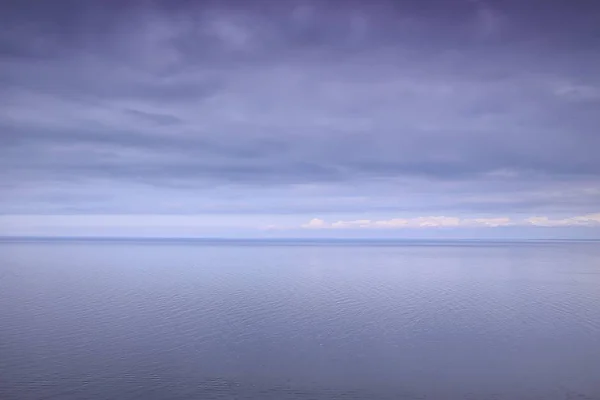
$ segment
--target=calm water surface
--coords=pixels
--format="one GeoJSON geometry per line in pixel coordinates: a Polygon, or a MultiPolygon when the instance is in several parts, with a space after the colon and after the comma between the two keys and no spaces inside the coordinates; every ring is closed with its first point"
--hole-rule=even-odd
{"type": "Polygon", "coordinates": [[[363,244],[184,243],[0,243],[0,399],[315,399],[600,399],[600,243],[513,243],[363,244]]]}

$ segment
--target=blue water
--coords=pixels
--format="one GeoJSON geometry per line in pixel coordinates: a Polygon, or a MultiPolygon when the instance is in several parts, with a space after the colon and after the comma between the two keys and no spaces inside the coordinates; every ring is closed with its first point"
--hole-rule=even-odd
{"type": "Polygon", "coordinates": [[[122,241],[61,241],[53,242],[0,242],[0,399],[366,399],[600,399],[600,242],[388,242],[122,241]]]}

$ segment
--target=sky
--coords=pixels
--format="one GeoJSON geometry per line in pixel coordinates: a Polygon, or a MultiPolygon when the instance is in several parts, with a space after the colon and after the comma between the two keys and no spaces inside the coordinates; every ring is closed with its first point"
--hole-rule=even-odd
{"type": "Polygon", "coordinates": [[[171,1],[3,0],[0,4],[0,236],[182,236],[205,237],[449,237],[600,238],[600,2],[589,0],[337,0],[171,1]]]}

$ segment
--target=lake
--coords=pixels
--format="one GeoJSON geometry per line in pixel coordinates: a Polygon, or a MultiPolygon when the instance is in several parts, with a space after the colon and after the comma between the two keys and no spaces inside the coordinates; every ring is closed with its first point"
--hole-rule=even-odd
{"type": "Polygon", "coordinates": [[[5,241],[0,244],[0,399],[25,399],[366,399],[600,399],[600,242],[564,242],[274,241],[65,241],[5,241]]]}

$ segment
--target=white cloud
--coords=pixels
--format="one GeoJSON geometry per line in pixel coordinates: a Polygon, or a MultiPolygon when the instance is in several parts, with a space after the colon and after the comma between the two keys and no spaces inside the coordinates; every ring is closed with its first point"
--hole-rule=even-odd
{"type": "Polygon", "coordinates": [[[550,227],[569,226],[600,226],[600,212],[595,214],[590,214],[586,215],[560,219],[552,219],[548,217],[544,216],[538,217],[539,216],[528,218],[525,220],[527,224],[538,226],[550,227]]]}
{"type": "Polygon", "coordinates": [[[313,229],[326,228],[327,227],[324,220],[317,218],[313,218],[313,219],[308,222],[308,223],[301,226],[303,228],[309,229],[313,229]]]}
{"type": "Polygon", "coordinates": [[[368,220],[363,220],[342,221],[338,221],[331,224],[331,228],[361,228],[370,227],[373,223],[375,221],[368,220]]]}
{"type": "Polygon", "coordinates": [[[600,212],[564,218],[544,216],[535,216],[517,219],[506,217],[472,218],[464,218],[449,216],[429,216],[406,218],[376,219],[355,219],[326,221],[320,218],[314,218],[301,226],[297,216],[286,216],[238,214],[155,215],[151,214],[95,215],[0,215],[0,236],[108,236],[131,237],[154,236],[191,237],[244,236],[262,232],[294,232],[299,228],[313,230],[385,230],[406,229],[421,230],[477,228],[484,229],[509,226],[526,228],[545,227],[569,228],[574,227],[593,227],[600,228],[600,212]]]}
{"type": "Polygon", "coordinates": [[[375,221],[375,226],[377,227],[392,228],[403,227],[408,225],[409,224],[409,220],[405,219],[397,218],[394,219],[377,221],[375,221]]]}
{"type": "Polygon", "coordinates": [[[480,226],[496,227],[501,226],[507,226],[512,224],[512,222],[510,218],[502,217],[500,218],[482,218],[467,220],[470,221],[473,225],[480,226]]]}
{"type": "Polygon", "coordinates": [[[388,229],[408,227],[413,228],[450,227],[467,226],[486,226],[491,227],[509,225],[511,222],[509,218],[466,219],[461,219],[456,217],[436,216],[427,216],[408,219],[400,218],[395,218],[387,220],[372,220],[368,219],[354,220],[340,220],[332,223],[328,223],[321,219],[314,219],[301,226],[304,228],[349,229],[356,228],[367,228],[388,229]]]}
{"type": "Polygon", "coordinates": [[[430,216],[428,217],[421,217],[411,220],[412,226],[423,227],[444,227],[459,226],[461,223],[461,219],[453,217],[437,216],[430,216]]]}
{"type": "Polygon", "coordinates": [[[395,218],[387,220],[371,220],[367,219],[355,220],[341,220],[331,223],[329,223],[321,219],[313,219],[308,223],[301,226],[305,228],[336,229],[353,229],[362,228],[381,229],[412,228],[431,228],[454,227],[488,227],[490,228],[508,226],[539,226],[543,227],[566,226],[600,226],[600,213],[592,214],[561,219],[552,219],[546,216],[537,216],[515,221],[507,217],[479,218],[468,218],[462,219],[457,217],[437,216],[418,217],[406,219],[400,218],[395,218]]]}

